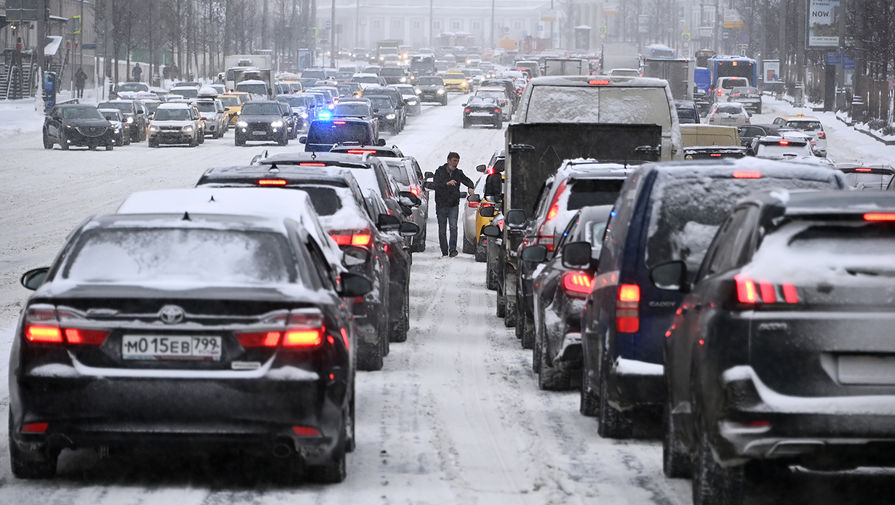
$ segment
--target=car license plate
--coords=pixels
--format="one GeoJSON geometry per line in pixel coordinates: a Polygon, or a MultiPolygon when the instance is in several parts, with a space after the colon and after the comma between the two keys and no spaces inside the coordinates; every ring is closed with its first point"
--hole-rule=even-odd
{"type": "Polygon", "coordinates": [[[492,113],[484,112],[474,112],[469,114],[469,116],[474,117],[492,117],[492,113]]]}
{"type": "Polygon", "coordinates": [[[262,135],[266,135],[268,133],[265,131],[252,131],[253,135],[258,135],[258,136],[262,135]]]}
{"type": "Polygon", "coordinates": [[[843,355],[838,357],[838,367],[839,381],[843,384],[863,384],[886,385],[895,385],[895,356],[853,355],[843,355]]]}
{"type": "Polygon", "coordinates": [[[217,361],[221,359],[222,339],[218,336],[173,336],[151,335],[124,335],[122,343],[122,359],[127,360],[210,360],[217,361]]]}

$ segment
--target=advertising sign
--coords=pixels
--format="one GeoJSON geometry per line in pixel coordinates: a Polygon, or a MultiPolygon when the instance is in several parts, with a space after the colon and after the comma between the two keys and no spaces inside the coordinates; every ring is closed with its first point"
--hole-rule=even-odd
{"type": "Polygon", "coordinates": [[[839,47],[839,17],[842,13],[841,11],[840,0],[809,0],[807,36],[808,38],[807,44],[808,48],[824,48],[839,47]]]}
{"type": "Polygon", "coordinates": [[[765,84],[782,83],[780,72],[780,60],[763,60],[763,80],[765,84]]]}

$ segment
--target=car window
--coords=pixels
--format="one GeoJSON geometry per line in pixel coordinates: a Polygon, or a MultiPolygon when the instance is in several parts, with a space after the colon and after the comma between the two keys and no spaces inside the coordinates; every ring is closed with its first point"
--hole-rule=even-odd
{"type": "Polygon", "coordinates": [[[555,249],[561,251],[561,248],[569,241],[569,237],[573,237],[578,228],[580,221],[580,217],[577,213],[573,220],[572,218],[566,227],[561,233],[556,244],[555,249]]]}
{"type": "Polygon", "coordinates": [[[784,124],[788,127],[796,129],[802,131],[823,131],[822,124],[818,121],[789,121],[784,124]]]}
{"type": "Polygon", "coordinates": [[[716,238],[712,244],[712,256],[706,258],[707,267],[699,275],[706,276],[727,271],[739,266],[739,252],[753,229],[745,225],[749,214],[749,208],[740,208],[729,217],[720,227],[716,238]]]}
{"type": "Polygon", "coordinates": [[[154,120],[159,121],[178,121],[189,120],[191,116],[190,114],[190,110],[185,108],[160,108],[155,111],[154,120]]]}
{"type": "Polygon", "coordinates": [[[312,123],[308,135],[307,144],[331,144],[351,142],[355,142],[363,145],[370,143],[371,137],[370,127],[367,123],[344,121],[333,122],[321,121],[316,121],[312,123]]]}
{"type": "Polygon", "coordinates": [[[304,185],[300,188],[308,194],[315,210],[319,216],[328,216],[336,214],[342,207],[342,203],[333,187],[325,186],[306,186],[304,185]]]}
{"type": "Polygon", "coordinates": [[[258,103],[250,102],[243,105],[242,111],[242,115],[280,115],[279,103],[258,103]]]}
{"type": "Polygon", "coordinates": [[[716,105],[716,112],[720,113],[737,114],[742,113],[743,109],[741,105],[733,103],[725,103],[716,105]]]}
{"type": "Polygon", "coordinates": [[[614,205],[625,179],[596,179],[592,180],[576,180],[562,196],[566,200],[565,205],[566,210],[577,210],[587,206],[608,205],[614,205]]]}

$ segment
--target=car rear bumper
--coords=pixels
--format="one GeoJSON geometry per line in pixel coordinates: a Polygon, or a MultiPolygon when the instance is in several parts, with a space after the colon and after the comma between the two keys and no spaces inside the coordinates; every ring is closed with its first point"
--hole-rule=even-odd
{"type": "Polygon", "coordinates": [[[721,384],[724,389],[725,407],[716,422],[719,432],[718,443],[714,444],[720,458],[730,462],[745,459],[792,458],[807,460],[823,460],[831,457],[839,461],[846,460],[858,465],[895,464],[895,394],[884,395],[799,397],[778,393],[765,384],[750,366],[738,366],[729,369],[722,374],[721,384]]]}
{"type": "Polygon", "coordinates": [[[492,114],[480,116],[468,114],[464,116],[464,121],[471,124],[485,124],[492,125],[501,121],[500,114],[492,114]]]}
{"type": "Polygon", "coordinates": [[[618,357],[612,364],[608,374],[609,403],[614,407],[620,410],[628,410],[641,407],[659,406],[664,402],[665,396],[664,369],[663,365],[618,357]]]}
{"type": "Polygon", "coordinates": [[[312,461],[324,459],[336,446],[340,434],[344,401],[347,390],[347,375],[344,370],[333,369],[334,379],[302,368],[268,362],[257,369],[213,373],[207,378],[198,378],[173,370],[151,376],[137,372],[132,376],[114,376],[121,369],[99,369],[80,366],[55,365],[36,368],[13,384],[14,392],[10,408],[13,424],[12,443],[25,444],[36,443],[52,449],[106,446],[133,446],[163,443],[216,446],[229,448],[236,444],[248,450],[269,453],[282,444],[312,461]],[[48,422],[46,432],[38,434],[23,434],[21,428],[25,423],[48,422]],[[297,426],[317,429],[320,435],[300,436],[292,429],[297,426]]]}

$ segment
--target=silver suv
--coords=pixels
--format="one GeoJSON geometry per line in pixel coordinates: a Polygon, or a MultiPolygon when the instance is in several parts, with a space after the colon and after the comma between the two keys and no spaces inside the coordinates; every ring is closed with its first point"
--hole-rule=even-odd
{"type": "Polygon", "coordinates": [[[161,144],[187,144],[192,147],[204,142],[204,138],[200,115],[196,107],[186,103],[164,103],[157,108],[149,127],[149,136],[148,143],[149,147],[157,147],[161,144]]]}

